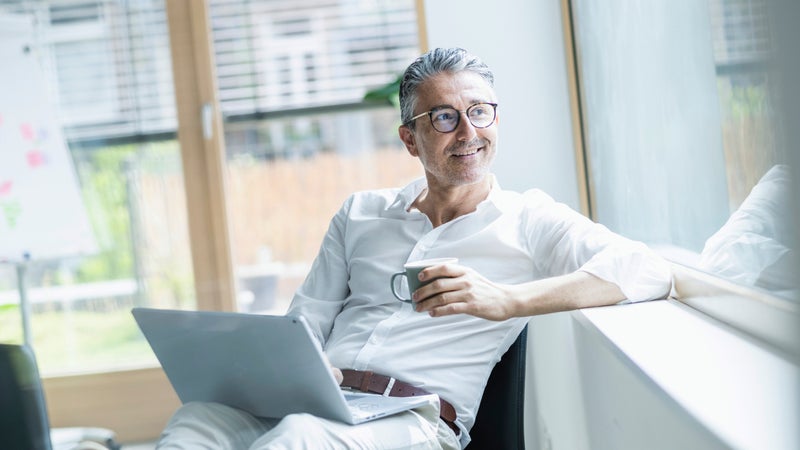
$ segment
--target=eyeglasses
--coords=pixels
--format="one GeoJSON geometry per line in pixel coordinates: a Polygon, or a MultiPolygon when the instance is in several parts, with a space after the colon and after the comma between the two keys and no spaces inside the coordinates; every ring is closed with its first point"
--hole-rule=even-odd
{"type": "Polygon", "coordinates": [[[419,114],[406,122],[406,125],[425,115],[429,115],[433,128],[437,131],[443,133],[449,133],[455,130],[459,125],[462,112],[466,114],[466,116],[474,128],[487,128],[495,121],[496,113],[497,103],[477,103],[468,107],[465,111],[461,111],[455,109],[450,107],[438,108],[419,114]]]}

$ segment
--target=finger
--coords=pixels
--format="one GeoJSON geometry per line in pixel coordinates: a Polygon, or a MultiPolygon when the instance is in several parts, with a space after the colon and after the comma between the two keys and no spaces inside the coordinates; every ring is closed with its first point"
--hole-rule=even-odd
{"type": "Polygon", "coordinates": [[[438,317],[456,314],[466,314],[485,319],[495,321],[500,321],[508,319],[512,316],[500,306],[496,305],[482,305],[465,301],[446,303],[444,305],[431,308],[428,312],[431,317],[438,317]]]}
{"type": "Polygon", "coordinates": [[[337,382],[340,386],[343,381],[343,375],[342,371],[338,368],[333,366],[330,366],[332,372],[337,382]]]}
{"type": "Polygon", "coordinates": [[[449,291],[437,294],[429,297],[420,302],[417,303],[417,311],[431,311],[438,308],[453,304],[466,304],[464,298],[456,291],[449,291]]]}
{"type": "MultiPolygon", "coordinates": [[[[437,296],[447,293],[457,291],[466,287],[466,285],[461,278],[448,278],[442,277],[434,280],[429,283],[418,288],[412,295],[412,300],[417,303],[425,302],[437,296]]],[[[437,305],[440,303],[434,303],[437,305]]]]}
{"type": "Polygon", "coordinates": [[[456,264],[441,264],[434,266],[428,267],[419,272],[418,277],[420,281],[424,281],[436,278],[447,277],[455,277],[462,276],[465,272],[465,268],[456,264]]]}
{"type": "Polygon", "coordinates": [[[338,384],[341,384],[343,380],[343,374],[341,370],[333,365],[329,360],[327,355],[323,353],[323,357],[325,361],[329,367],[332,373],[338,384]]]}
{"type": "Polygon", "coordinates": [[[431,317],[439,317],[451,315],[458,314],[466,313],[468,308],[468,304],[461,302],[457,303],[452,303],[441,306],[435,307],[429,310],[428,313],[431,317]]]}

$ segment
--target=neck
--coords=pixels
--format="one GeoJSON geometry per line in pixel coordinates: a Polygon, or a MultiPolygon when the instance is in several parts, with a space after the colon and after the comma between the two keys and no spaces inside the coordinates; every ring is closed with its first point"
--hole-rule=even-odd
{"type": "Polygon", "coordinates": [[[421,193],[412,205],[428,216],[433,226],[436,227],[476,210],[478,204],[486,199],[491,189],[491,176],[487,176],[477,183],[463,186],[438,187],[429,183],[429,187],[421,193]]]}

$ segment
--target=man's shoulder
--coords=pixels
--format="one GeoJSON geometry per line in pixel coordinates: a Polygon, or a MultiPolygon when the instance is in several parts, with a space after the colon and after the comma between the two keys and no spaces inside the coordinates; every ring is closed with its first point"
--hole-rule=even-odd
{"type": "Polygon", "coordinates": [[[555,203],[552,197],[540,189],[534,188],[522,192],[510,190],[499,190],[493,200],[502,208],[507,208],[510,210],[523,210],[537,208],[555,203]]]}
{"type": "Polygon", "coordinates": [[[353,192],[350,196],[350,200],[354,202],[379,203],[391,203],[395,201],[402,188],[385,188],[365,190],[353,192]]]}
{"type": "Polygon", "coordinates": [[[352,193],[345,202],[345,209],[351,211],[355,210],[363,212],[376,212],[385,210],[395,203],[399,201],[399,194],[403,188],[382,188],[376,189],[357,191],[352,193]]]}
{"type": "Polygon", "coordinates": [[[555,201],[551,196],[544,191],[540,189],[536,188],[531,189],[527,190],[520,194],[524,202],[528,204],[554,203],[555,201]]]}

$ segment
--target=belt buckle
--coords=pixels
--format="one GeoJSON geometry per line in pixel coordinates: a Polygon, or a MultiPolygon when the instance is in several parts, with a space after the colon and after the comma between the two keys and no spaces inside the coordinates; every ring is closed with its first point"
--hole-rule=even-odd
{"type": "Polygon", "coordinates": [[[382,395],[386,397],[390,396],[391,391],[396,381],[397,380],[393,377],[389,377],[389,379],[386,387],[382,395]]]}

